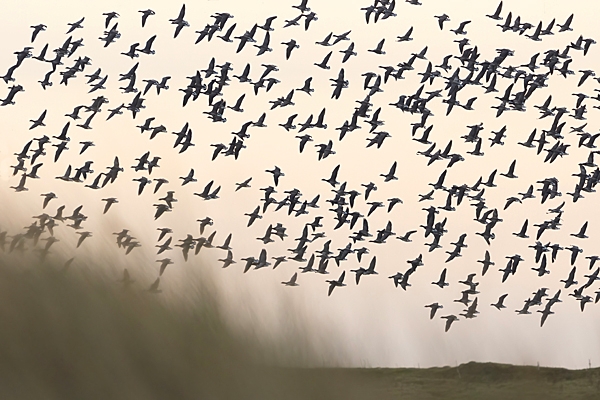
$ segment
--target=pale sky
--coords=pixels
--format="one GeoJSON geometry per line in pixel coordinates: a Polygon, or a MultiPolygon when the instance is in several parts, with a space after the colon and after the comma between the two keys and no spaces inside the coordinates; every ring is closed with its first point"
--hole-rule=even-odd
{"type": "MultiPolygon", "coordinates": [[[[589,210],[595,205],[595,193],[586,193],[576,204],[568,194],[577,182],[578,163],[586,161],[590,149],[577,147],[579,137],[569,129],[587,122],[586,132],[597,133],[595,100],[587,99],[586,122],[564,115],[563,141],[571,145],[564,157],[551,164],[520,145],[534,129],[549,129],[553,116],[540,120],[537,108],[552,94],[552,105],[573,110],[578,92],[595,97],[599,83],[591,78],[578,88],[580,72],[598,65],[598,45],[592,45],[587,55],[571,49],[573,75],[565,79],[557,72],[527,101],[527,112],[507,111],[498,119],[494,108],[510,81],[498,78],[498,93],[484,95],[481,86],[468,86],[457,95],[461,103],[476,95],[473,112],[456,107],[448,117],[441,97],[427,103],[433,114],[426,123],[434,125],[430,138],[442,150],[449,140],[465,160],[448,169],[445,185],[473,185],[480,176],[485,180],[492,171],[505,172],[515,158],[517,180],[496,176],[496,188],[485,188],[487,208],[497,208],[503,221],[494,228],[496,238],[489,247],[478,234],[485,226],[473,221],[475,211],[466,199],[453,213],[441,210],[436,219],[448,218],[441,248],[429,253],[420,225],[425,224],[425,207],[445,205],[446,192],[436,191],[433,202],[417,202],[448,165],[440,160],[427,168],[427,159],[415,153],[429,147],[411,140],[411,125],[421,118],[388,105],[416,91],[428,61],[418,59],[400,81],[392,79],[370,100],[385,124],[377,130],[391,133],[381,148],[365,147],[370,136],[367,122],[339,142],[336,128],[351,118],[355,101],[364,99],[363,72],[384,73],[380,66],[395,66],[428,45],[427,59],[437,66],[447,54],[460,55],[455,41],[466,37],[449,32],[465,20],[471,47],[477,46],[483,60],[491,61],[502,47],[515,51],[502,65],[527,65],[532,55],[551,49],[563,49],[580,36],[594,38],[599,5],[591,2],[504,1],[502,13],[536,26],[541,19],[545,28],[554,17],[560,25],[574,12],[573,31],[557,32],[537,43],[510,31],[503,33],[490,17],[498,3],[461,0],[423,0],[419,7],[398,0],[394,17],[366,25],[361,7],[368,7],[369,1],[308,1],[317,18],[306,32],[302,27],[283,28],[283,23],[299,15],[295,1],[237,1],[205,0],[186,3],[187,27],[173,40],[174,27],[168,20],[176,17],[182,4],[153,1],[7,1],[3,5],[0,52],[0,75],[15,63],[15,53],[30,45],[31,25],[47,24],[32,46],[34,56],[49,42],[49,52],[64,43],[69,23],[84,17],[83,28],[72,33],[74,41],[84,37],[84,45],[52,75],[53,86],[43,90],[39,83],[51,65],[27,58],[13,75],[26,91],[15,95],[16,104],[0,108],[3,131],[0,149],[1,228],[13,235],[32,222],[31,215],[52,214],[63,203],[68,213],[81,204],[88,219],[83,226],[95,234],[75,250],[78,235],[66,226],[57,227],[54,251],[68,257],[91,254],[105,261],[116,280],[124,264],[144,287],[158,276],[155,247],[159,227],[173,228],[173,243],[189,234],[199,238],[198,219],[210,216],[215,220],[204,236],[216,230],[215,244],[221,244],[231,231],[235,265],[221,270],[222,249],[206,249],[185,263],[179,248],[160,254],[174,259],[160,281],[166,296],[184,296],[198,281],[197,269],[205,271],[219,284],[235,318],[275,327],[282,316],[295,311],[314,330],[348,349],[351,365],[392,366],[432,366],[474,361],[487,361],[580,368],[600,365],[598,305],[588,304],[584,313],[563,284],[571,268],[568,251],[561,251],[548,276],[537,277],[533,249],[535,225],[553,217],[546,211],[566,200],[561,230],[545,232],[540,241],[582,247],[576,263],[578,284],[586,283],[589,261],[584,258],[598,253],[600,222],[589,210]],[[373,181],[378,187],[368,201],[404,200],[388,214],[383,207],[368,218],[371,234],[391,221],[397,235],[416,228],[412,244],[389,238],[386,244],[360,242],[353,246],[370,248],[360,265],[353,254],[338,268],[331,259],[328,275],[299,274],[299,288],[280,285],[305,264],[289,261],[277,267],[242,273],[245,258],[266,249],[269,257],[289,255],[305,224],[322,215],[326,237],[309,245],[309,256],[331,238],[334,255],[350,241],[348,226],[335,230],[328,200],[334,196],[329,185],[322,181],[340,163],[339,181],[364,194],[363,184],[373,181]],[[48,145],[38,180],[27,179],[28,192],[16,193],[8,187],[19,184],[10,167],[25,143],[34,137],[58,135],[74,106],[88,104],[100,94],[110,99],[86,131],[71,122],[69,150],[54,164],[54,148],[48,145]],[[211,58],[232,64],[231,81],[222,93],[229,106],[245,92],[244,113],[225,111],[226,123],[212,123],[203,112],[209,110],[206,95],[181,108],[186,78],[207,67],[211,58]],[[216,37],[193,44],[215,11],[233,14],[222,33],[235,23],[234,37],[276,15],[270,40],[273,51],[258,57],[252,43],[236,55],[238,39],[229,44],[216,37]],[[304,201],[320,194],[319,207],[296,219],[272,207],[248,229],[245,215],[261,204],[262,188],[273,184],[272,176],[264,171],[278,165],[284,173],[274,197],[281,201],[285,190],[300,189],[304,201]],[[134,94],[121,94],[118,77],[139,61],[136,87],[143,89],[143,80],[171,76],[168,89],[157,96],[154,87],[144,97],[146,106],[133,121],[129,110],[107,121],[108,109],[131,101],[134,94]],[[97,191],[53,178],[92,159],[94,175],[111,165],[116,154],[125,170],[114,184],[97,191]],[[479,313],[475,319],[460,318],[446,334],[441,316],[461,313],[465,307],[455,301],[467,287],[457,282],[477,272],[479,313]],[[558,177],[563,195],[540,205],[540,196],[502,210],[507,198],[548,177],[558,177]],[[239,160],[221,155],[212,162],[213,143],[228,143],[246,121],[255,121],[266,110],[266,128],[251,127],[239,160]],[[279,126],[295,113],[297,125],[326,107],[327,129],[308,129],[313,140],[300,155],[296,130],[288,132],[279,126]],[[515,314],[534,291],[544,286],[551,297],[560,288],[562,300],[541,329],[539,307],[531,307],[532,315],[515,314]],[[149,175],[130,168],[145,151],[162,158],[150,177],[170,180],[155,196],[151,185],[138,197],[135,178],[149,175]],[[266,94],[236,80],[249,62],[253,81],[264,71],[260,64],[275,64],[280,70],[269,75],[281,81],[266,94]],[[423,253],[424,265],[411,277],[409,290],[396,289],[388,276],[408,270],[407,261],[423,253]],[[99,39],[104,30],[104,12],[117,11],[120,38],[105,48],[99,39]],[[459,137],[468,133],[467,126],[483,123],[483,158],[467,154],[474,146],[459,137]],[[112,233],[127,228],[143,245],[127,256],[116,245],[112,233]],[[269,110],[270,102],[303,85],[312,76],[313,95],[295,91],[294,106],[269,110]],[[59,74],[78,57],[89,56],[93,63],[63,86],[59,74]],[[181,155],[173,146],[175,135],[187,121],[192,129],[194,146],[181,155]],[[279,221],[287,227],[288,239],[264,245],[256,240],[279,221]],[[154,54],[131,59],[121,54],[137,41],[142,45],[155,34],[154,54]],[[155,205],[168,189],[175,191],[175,209],[154,221],[155,205]],[[151,117],[168,129],[151,141],[135,127],[151,117]],[[524,258],[517,273],[502,284],[499,270],[516,252],[524,258]],[[343,66],[349,85],[338,100],[331,100],[331,81],[343,66]],[[87,75],[101,67],[107,89],[88,94],[87,75]],[[366,266],[376,254],[378,276],[364,276],[357,287],[351,270],[366,266]],[[193,195],[212,180],[222,187],[217,200],[205,201],[193,195]],[[315,44],[329,34],[350,31],[350,40],[326,48],[315,44]],[[443,263],[461,233],[468,233],[462,257],[443,263]],[[315,145],[332,139],[336,154],[318,162],[315,145]],[[328,298],[326,279],[336,279],[345,269],[347,287],[339,288],[328,298]],[[505,146],[490,147],[488,137],[506,124],[505,146]],[[487,249],[496,263],[483,278],[479,262],[487,249]],[[28,130],[30,121],[47,109],[46,126],[28,130]],[[182,187],[179,177],[194,167],[198,181],[182,187]],[[286,62],[284,42],[293,38],[300,46],[286,62]],[[342,53],[352,41],[359,55],[342,64],[342,53]],[[382,177],[396,160],[398,179],[384,184],[382,177]],[[432,284],[447,267],[450,286],[442,289],[432,284]],[[53,191],[59,196],[43,211],[41,193],[53,191]],[[431,321],[425,305],[434,302],[445,305],[431,321]],[[139,10],[148,8],[156,12],[142,29],[139,10]],[[527,217],[530,239],[514,237],[527,217]],[[398,43],[395,39],[413,26],[413,41],[398,43]],[[105,216],[102,212],[107,196],[120,199],[105,216]],[[587,240],[571,237],[588,220],[587,240]],[[509,293],[502,311],[489,306],[505,293],[509,293]],[[331,50],[330,71],[315,66],[331,50]],[[92,140],[96,145],[79,156],[80,141],[92,140]],[[235,184],[251,177],[251,188],[235,192],[235,184]],[[383,37],[385,56],[369,53],[383,37]],[[445,13],[451,17],[440,31],[435,16],[445,13]]],[[[366,215],[369,208],[361,194],[354,209],[366,215]]],[[[445,88],[440,77],[423,92],[445,88]]],[[[0,98],[12,85],[1,82],[0,98]]],[[[591,296],[600,286],[598,282],[585,291],[591,296]]],[[[255,35],[259,45],[265,34],[260,28],[255,35]]],[[[455,57],[449,63],[455,68],[461,64],[455,57]]],[[[523,89],[520,80],[512,93],[523,89]]]]}

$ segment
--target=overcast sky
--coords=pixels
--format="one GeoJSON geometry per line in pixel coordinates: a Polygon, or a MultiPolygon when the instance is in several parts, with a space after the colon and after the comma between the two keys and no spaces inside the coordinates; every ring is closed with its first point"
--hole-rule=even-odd
{"type": "MultiPolygon", "coordinates": [[[[39,83],[52,66],[29,58],[14,72],[15,82],[0,82],[0,93],[19,83],[26,90],[15,97],[16,104],[0,108],[3,135],[0,144],[0,227],[14,235],[32,222],[31,216],[46,212],[51,215],[63,203],[68,213],[81,204],[88,219],[83,226],[95,234],[75,250],[78,235],[64,225],[56,229],[56,252],[67,257],[92,254],[120,265],[107,267],[116,278],[125,264],[144,286],[158,277],[155,249],[159,226],[173,228],[173,243],[189,234],[200,237],[197,220],[209,216],[215,220],[204,236],[216,230],[215,243],[220,245],[231,231],[235,265],[221,270],[222,249],[206,249],[185,263],[179,248],[162,254],[174,259],[160,282],[168,297],[192,290],[198,276],[189,270],[205,269],[220,284],[235,316],[271,326],[288,313],[299,313],[309,326],[350,350],[349,358],[354,365],[390,366],[445,365],[474,360],[583,368],[589,363],[600,366],[599,307],[589,303],[584,311],[561,282],[570,272],[569,252],[562,250],[547,276],[537,277],[533,249],[536,225],[554,216],[546,211],[566,200],[561,230],[545,232],[540,241],[583,248],[576,263],[578,284],[586,283],[589,260],[598,250],[600,222],[593,212],[597,194],[588,192],[576,204],[568,194],[578,181],[579,163],[586,160],[591,149],[577,146],[579,138],[570,128],[588,122],[585,132],[597,133],[595,101],[587,98],[586,122],[563,116],[568,155],[551,164],[533,150],[519,145],[536,128],[549,130],[553,117],[540,120],[537,108],[552,94],[552,105],[573,110],[578,92],[595,97],[599,83],[591,78],[578,88],[580,72],[598,66],[598,45],[592,45],[587,55],[571,49],[573,74],[566,79],[556,72],[527,101],[527,112],[508,111],[497,119],[495,106],[511,81],[498,78],[498,93],[485,94],[481,86],[471,85],[458,93],[460,103],[477,96],[472,112],[456,106],[448,117],[441,97],[429,102],[432,141],[441,149],[452,139],[452,151],[465,159],[448,169],[446,160],[427,165],[427,159],[415,153],[429,147],[411,140],[411,125],[421,118],[388,105],[416,91],[429,61],[438,66],[446,55],[460,55],[456,41],[468,37],[481,54],[479,61],[494,59],[497,48],[515,51],[502,65],[527,65],[534,54],[563,48],[580,37],[594,38],[599,5],[590,2],[504,1],[502,15],[545,26],[554,18],[561,24],[574,12],[572,30],[545,37],[538,43],[512,31],[503,32],[490,17],[498,3],[461,0],[423,0],[421,7],[398,1],[394,17],[366,25],[363,8],[368,1],[309,1],[309,5],[318,17],[305,32],[302,26],[282,27],[299,14],[296,1],[197,1],[185,4],[188,24],[175,40],[169,20],[176,17],[182,4],[154,1],[104,2],[11,0],[4,2],[1,18],[0,75],[16,62],[13,53],[31,45],[35,56],[49,42],[49,55],[67,39],[68,23],[86,18],[72,39],[84,38],[84,45],[52,75],[53,85],[44,90],[39,83]],[[326,237],[309,244],[309,256],[330,239],[333,253],[350,242],[348,225],[336,231],[329,200],[334,196],[328,183],[322,182],[340,164],[338,180],[361,192],[354,209],[367,215],[363,184],[374,182],[377,187],[368,200],[386,203],[368,218],[371,234],[391,221],[398,236],[415,228],[412,244],[389,238],[385,244],[360,242],[353,246],[370,248],[360,265],[353,254],[339,268],[331,260],[328,275],[300,274],[297,288],[280,285],[305,264],[289,261],[275,269],[267,268],[243,274],[244,257],[257,256],[264,247],[269,257],[289,255],[305,224],[322,215],[326,237]],[[467,199],[451,213],[440,209],[437,220],[448,218],[441,248],[429,253],[422,227],[426,221],[424,207],[445,205],[446,192],[436,191],[433,201],[419,202],[419,194],[426,194],[441,173],[447,169],[446,186],[474,184],[481,175],[485,181],[492,171],[505,172],[515,158],[517,180],[496,176],[497,187],[485,189],[486,206],[498,209],[501,222],[493,229],[496,237],[489,246],[475,233],[484,231],[467,199]],[[71,121],[69,150],[54,164],[54,148],[49,145],[37,180],[27,179],[28,192],[15,193],[10,187],[19,183],[11,168],[24,144],[35,137],[59,135],[75,105],[88,105],[100,94],[109,99],[86,131],[71,121]],[[377,129],[390,133],[380,149],[366,148],[370,125],[359,120],[361,127],[339,141],[339,128],[368,93],[363,89],[364,72],[384,73],[380,66],[396,66],[427,46],[427,60],[417,59],[401,80],[391,79],[371,100],[385,124],[377,129]],[[210,110],[206,95],[182,108],[182,92],[195,72],[206,68],[213,56],[218,64],[230,62],[233,69],[222,96],[230,106],[245,92],[244,113],[225,111],[226,123],[212,123],[203,112],[210,110]],[[229,44],[218,38],[193,44],[215,11],[233,14],[225,29],[235,24],[234,37],[276,15],[271,34],[272,51],[257,57],[251,42],[237,55],[238,39],[229,44]],[[264,171],[276,165],[284,172],[273,198],[283,200],[284,190],[299,189],[304,201],[320,195],[319,208],[297,218],[273,206],[248,229],[245,214],[262,205],[263,188],[274,183],[272,175],[264,171]],[[139,61],[136,87],[143,90],[143,80],[171,76],[168,89],[157,95],[154,87],[144,97],[146,106],[134,120],[129,110],[107,121],[108,109],[131,102],[134,94],[123,94],[118,77],[139,61]],[[90,160],[95,171],[85,184],[111,165],[116,155],[125,169],[115,183],[97,191],[53,178],[90,160]],[[461,313],[465,307],[455,301],[467,287],[457,282],[476,272],[480,315],[472,320],[459,319],[446,334],[441,316],[461,313]],[[563,195],[540,205],[540,195],[503,210],[506,199],[548,177],[558,177],[563,195]],[[251,127],[239,160],[221,155],[212,162],[213,143],[229,143],[245,122],[256,120],[267,111],[266,128],[251,127]],[[561,288],[563,303],[556,304],[544,327],[540,329],[540,307],[531,307],[532,315],[516,315],[526,299],[543,286],[551,296],[561,288]],[[307,130],[314,140],[299,154],[297,130],[288,132],[279,126],[296,113],[296,125],[325,108],[328,128],[307,130]],[[136,178],[149,175],[130,168],[145,151],[162,158],[150,177],[170,180],[156,195],[152,184],[138,197],[136,178]],[[268,93],[232,78],[241,74],[247,63],[251,64],[250,79],[257,80],[268,63],[280,68],[270,75],[280,80],[268,93]],[[99,39],[105,29],[103,12],[117,11],[120,38],[106,48],[99,39]],[[425,264],[411,277],[409,290],[396,289],[388,276],[405,271],[420,253],[425,264]],[[475,146],[461,139],[471,125],[483,123],[483,158],[466,154],[475,146]],[[126,257],[111,233],[127,228],[143,245],[126,257]],[[292,106],[270,110],[270,102],[301,86],[312,76],[313,95],[295,91],[292,106]],[[187,121],[193,132],[194,146],[181,155],[173,146],[175,135],[187,121]],[[79,57],[89,56],[92,63],[66,85],[60,85],[61,73],[79,57]],[[289,237],[264,246],[258,239],[270,224],[284,223],[289,237]],[[120,54],[137,42],[142,45],[155,34],[154,54],[132,59],[120,54]],[[155,221],[153,205],[171,189],[178,200],[173,209],[155,221]],[[331,82],[343,66],[349,85],[338,100],[331,100],[331,82]],[[518,253],[525,259],[514,276],[501,283],[506,257],[518,253]],[[105,89],[89,94],[86,75],[100,69],[108,78],[105,89]],[[151,117],[168,129],[153,139],[135,127],[151,117]],[[378,276],[364,276],[357,287],[352,270],[366,265],[376,255],[378,276]],[[205,201],[196,196],[211,179],[222,187],[218,200],[205,201]],[[444,264],[453,241],[467,233],[462,257],[444,264]],[[331,33],[348,32],[351,39],[326,48],[315,44],[331,33]],[[339,288],[328,298],[326,279],[335,279],[345,270],[347,287],[339,288]],[[318,162],[315,145],[331,141],[336,154],[318,162]],[[496,263],[483,278],[479,262],[487,249],[496,263]],[[505,144],[491,147],[489,138],[506,124],[505,144]],[[282,43],[294,38],[300,46],[287,61],[282,43]],[[341,52],[353,41],[358,55],[343,64],[341,52]],[[49,27],[30,45],[31,26],[42,23],[49,27]],[[432,284],[447,267],[450,286],[442,289],[432,284]],[[382,177],[396,160],[398,180],[385,183],[382,177]],[[431,321],[425,305],[434,302],[445,305],[431,321]],[[51,191],[59,196],[43,211],[41,194],[51,191]],[[529,222],[529,240],[514,237],[526,218],[529,222]],[[46,109],[46,126],[29,130],[29,125],[46,109]],[[198,181],[182,187],[180,178],[192,168],[198,181]],[[506,309],[499,311],[489,305],[507,292],[506,309]],[[156,12],[142,29],[140,10],[149,8],[156,12]],[[329,71],[314,66],[333,50],[329,71]],[[105,216],[102,212],[107,196],[120,199],[105,216]],[[570,237],[588,220],[587,239],[570,237]],[[466,36],[452,34],[461,21],[469,21],[466,36]],[[413,26],[412,41],[397,43],[396,38],[413,26]],[[387,198],[398,197],[404,201],[387,213],[387,198]],[[79,156],[80,141],[91,140],[96,145],[79,156]],[[444,13],[451,17],[440,31],[435,17],[444,13]],[[235,192],[235,184],[251,177],[251,187],[235,192]],[[385,55],[369,53],[383,37],[385,55]]],[[[445,81],[439,78],[423,92],[445,88],[445,81]]],[[[585,291],[591,296],[600,286],[598,282],[585,291]]],[[[461,62],[454,57],[449,62],[455,69],[461,62]]],[[[258,45],[266,32],[256,31],[258,45]]],[[[523,89],[519,80],[512,93],[523,89]]]]}

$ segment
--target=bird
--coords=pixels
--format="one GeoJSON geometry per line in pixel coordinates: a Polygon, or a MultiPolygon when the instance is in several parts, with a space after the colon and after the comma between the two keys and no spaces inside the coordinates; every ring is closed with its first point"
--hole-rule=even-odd
{"type": "Polygon", "coordinates": [[[582,226],[579,231],[579,232],[574,234],[572,233],[569,235],[572,236],[583,239],[588,238],[587,234],[586,236],[585,234],[588,224],[587,220],[582,226]]]}
{"type": "Polygon", "coordinates": [[[73,23],[68,23],[68,24],[70,27],[66,34],[68,34],[79,28],[83,28],[83,25],[81,25],[85,18],[86,17],[84,17],[79,20],[73,23]]]}
{"type": "Polygon", "coordinates": [[[328,296],[332,296],[331,295],[335,287],[342,287],[347,285],[343,283],[345,276],[345,271],[343,271],[337,280],[326,280],[327,283],[329,283],[328,296]]]}
{"type": "Polygon", "coordinates": [[[496,303],[490,305],[492,306],[499,310],[500,310],[507,307],[504,304],[504,302],[508,294],[505,294],[501,295],[496,303]]]}
{"type": "Polygon", "coordinates": [[[328,70],[330,67],[331,66],[327,65],[331,56],[333,52],[331,50],[324,58],[320,63],[313,63],[320,68],[328,70]]]}
{"type": "Polygon", "coordinates": [[[488,17],[495,20],[501,20],[504,18],[500,17],[500,14],[502,10],[503,2],[501,1],[497,7],[493,15],[485,15],[488,17]]]}
{"type": "Polygon", "coordinates": [[[383,46],[385,42],[385,38],[378,43],[375,49],[369,49],[368,51],[379,55],[383,55],[387,53],[384,51],[383,50],[383,46]]]}
{"type": "Polygon", "coordinates": [[[437,311],[438,310],[442,308],[443,308],[443,306],[436,302],[428,305],[425,305],[426,308],[430,308],[430,319],[433,319],[437,311]]]}
{"type": "Polygon", "coordinates": [[[165,259],[157,260],[155,261],[160,263],[159,270],[159,277],[162,276],[167,266],[173,264],[174,262],[169,258],[163,258],[165,259]]]}
{"type": "Polygon", "coordinates": [[[19,184],[16,186],[12,186],[9,188],[15,189],[16,192],[26,191],[29,190],[29,189],[25,187],[25,185],[27,176],[25,173],[21,175],[21,178],[19,184]]]}
{"type": "Polygon", "coordinates": [[[47,110],[44,110],[38,119],[29,121],[33,123],[32,124],[30,128],[29,127],[30,130],[35,128],[39,126],[46,126],[43,121],[44,121],[45,118],[47,113],[47,110]]]}
{"type": "Polygon", "coordinates": [[[240,183],[236,183],[236,187],[235,191],[237,192],[239,190],[243,188],[251,188],[250,183],[252,179],[252,177],[251,177],[240,183]]]}
{"type": "Polygon", "coordinates": [[[142,28],[146,26],[145,25],[149,16],[155,15],[155,13],[154,11],[150,9],[145,9],[147,10],[143,10],[137,11],[143,14],[142,15],[141,24],[142,28]]]}
{"type": "Polygon", "coordinates": [[[509,169],[507,173],[500,173],[501,176],[505,176],[505,177],[513,179],[517,178],[517,176],[513,174],[516,166],[516,160],[513,160],[513,161],[509,167],[509,169]]]}
{"type": "Polygon", "coordinates": [[[386,174],[380,174],[380,176],[384,177],[384,182],[388,182],[392,180],[397,180],[399,179],[395,176],[397,165],[397,161],[394,161],[394,162],[390,168],[389,172],[386,174]]]}
{"type": "Polygon", "coordinates": [[[179,178],[183,180],[182,185],[183,186],[191,182],[197,182],[197,180],[198,179],[194,178],[194,170],[192,167],[187,175],[179,178]]]}
{"type": "Polygon", "coordinates": [[[476,261],[483,264],[482,276],[484,276],[490,266],[495,265],[495,264],[492,260],[491,262],[491,257],[489,252],[487,249],[484,255],[484,259],[482,260],[480,260],[476,261]]]}
{"type": "Polygon", "coordinates": [[[300,285],[296,282],[298,276],[297,272],[293,274],[289,281],[285,282],[281,282],[283,285],[288,286],[298,286],[300,285]]]}
{"type": "Polygon", "coordinates": [[[154,35],[148,39],[142,49],[136,49],[138,52],[149,55],[154,55],[156,51],[152,49],[152,47],[153,43],[156,38],[156,35],[154,35]]]}
{"type": "Polygon", "coordinates": [[[116,198],[112,197],[110,198],[106,198],[101,200],[106,202],[103,212],[103,214],[106,214],[113,204],[118,203],[118,201],[116,198]]]}
{"type": "Polygon", "coordinates": [[[47,26],[43,24],[40,24],[32,26],[31,27],[33,30],[31,38],[31,43],[33,43],[40,32],[45,31],[47,27],[47,26]]]}
{"type": "Polygon", "coordinates": [[[237,262],[233,260],[233,254],[231,250],[227,250],[227,255],[226,257],[222,259],[218,259],[218,261],[223,262],[223,264],[222,268],[226,268],[233,264],[237,262]]]}
{"type": "Polygon", "coordinates": [[[266,170],[266,172],[268,172],[272,174],[273,176],[275,186],[277,186],[279,182],[279,179],[280,177],[285,175],[281,170],[279,167],[275,166],[273,170],[266,170]]]}
{"type": "Polygon", "coordinates": [[[574,17],[574,14],[571,14],[567,19],[564,24],[556,24],[560,27],[559,32],[570,31],[574,30],[570,26],[572,22],[574,17]]]}
{"type": "Polygon", "coordinates": [[[413,31],[413,27],[410,27],[406,33],[404,35],[400,36],[397,37],[398,41],[399,42],[410,41],[414,39],[410,37],[413,31]]]}
{"type": "Polygon", "coordinates": [[[439,16],[435,16],[436,19],[437,17],[439,28],[440,26],[440,30],[443,30],[443,26],[444,22],[449,21],[450,21],[450,17],[446,14],[443,14],[439,16]]]}
{"type": "Polygon", "coordinates": [[[43,205],[42,208],[45,209],[51,200],[58,198],[55,193],[51,192],[47,192],[49,193],[42,194],[40,195],[44,197],[43,205]]]}
{"type": "Polygon", "coordinates": [[[432,282],[432,284],[436,285],[443,289],[445,287],[450,285],[446,281],[445,282],[447,270],[448,269],[444,268],[440,275],[440,277],[438,281],[436,282],[432,282]]]}
{"type": "Polygon", "coordinates": [[[257,206],[253,212],[244,214],[245,215],[250,217],[247,227],[249,227],[253,224],[256,219],[261,219],[262,217],[259,213],[260,207],[257,206]]]}
{"type": "Polygon", "coordinates": [[[411,231],[407,231],[403,236],[399,236],[396,238],[405,242],[412,242],[412,240],[410,238],[411,235],[417,232],[416,230],[409,230],[411,231]]]}
{"type": "Polygon", "coordinates": [[[445,332],[448,332],[453,322],[460,320],[456,316],[451,314],[452,315],[443,316],[440,318],[446,319],[445,328],[445,332]]]}
{"type": "Polygon", "coordinates": [[[80,237],[77,242],[76,248],[79,248],[85,239],[92,236],[92,233],[87,231],[83,232],[75,232],[80,235],[80,237]]]}
{"type": "Polygon", "coordinates": [[[129,286],[135,282],[135,280],[131,279],[131,277],[127,269],[128,268],[125,268],[123,274],[123,278],[120,280],[118,281],[121,282],[123,284],[124,288],[128,288],[129,286]]]}
{"type": "Polygon", "coordinates": [[[159,289],[160,279],[160,277],[159,277],[152,283],[148,290],[148,292],[152,293],[153,294],[158,294],[163,292],[161,291],[163,290],[159,289]]]}

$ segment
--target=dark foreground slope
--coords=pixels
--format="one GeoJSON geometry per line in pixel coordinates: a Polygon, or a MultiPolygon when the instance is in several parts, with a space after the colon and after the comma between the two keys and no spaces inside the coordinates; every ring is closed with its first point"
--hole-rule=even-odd
{"type": "Polygon", "coordinates": [[[565,399],[600,399],[600,369],[574,370],[528,366],[519,366],[490,363],[479,363],[472,362],[454,367],[419,369],[360,369],[362,376],[370,381],[377,381],[386,394],[391,398],[406,399],[455,399],[459,400],[482,399],[490,400],[501,399],[538,399],[542,400],[565,399]]]}
{"type": "Polygon", "coordinates": [[[24,262],[7,261],[3,256],[0,260],[0,399],[104,399],[145,399],[359,399],[370,398],[374,389],[360,371],[336,370],[319,371],[305,367],[312,365],[337,365],[336,360],[329,360],[297,332],[287,331],[284,338],[260,336],[258,327],[232,327],[218,303],[217,291],[209,283],[199,283],[183,302],[174,301],[171,293],[153,294],[148,291],[149,284],[139,274],[131,274],[137,281],[127,287],[115,277],[92,271],[107,271],[106,265],[84,265],[80,260],[66,271],[62,266],[24,262]]]}
{"type": "Polygon", "coordinates": [[[65,272],[60,266],[0,261],[0,399],[262,399],[439,399],[530,399],[600,398],[600,370],[572,371],[557,369],[469,363],[456,368],[408,369],[370,369],[310,368],[315,365],[337,365],[339,360],[304,340],[298,340],[300,331],[266,343],[254,329],[232,328],[217,302],[216,292],[205,284],[195,292],[193,301],[176,305],[166,300],[164,294],[150,294],[139,281],[127,289],[113,277],[91,272],[80,264],[65,272]]]}

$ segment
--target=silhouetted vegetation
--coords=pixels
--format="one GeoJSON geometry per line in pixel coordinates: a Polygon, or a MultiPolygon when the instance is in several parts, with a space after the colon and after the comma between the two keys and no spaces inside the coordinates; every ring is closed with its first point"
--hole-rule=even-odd
{"type": "Polygon", "coordinates": [[[0,260],[0,377],[0,398],[7,399],[323,399],[505,399],[512,398],[529,399],[600,398],[600,369],[574,371],[559,369],[471,363],[454,367],[419,369],[401,369],[323,368],[316,365],[336,365],[335,353],[311,345],[309,335],[291,326],[284,338],[259,336],[255,327],[232,327],[217,303],[217,290],[206,282],[193,295],[198,297],[188,302],[173,302],[134,286],[127,288],[114,279],[80,266],[66,271],[55,265],[31,264],[0,260]]]}
{"type": "Polygon", "coordinates": [[[322,371],[306,368],[312,360],[317,363],[315,349],[309,348],[308,340],[299,340],[301,332],[290,332],[281,340],[269,337],[270,343],[259,337],[257,329],[231,326],[216,302],[216,290],[205,280],[193,294],[196,298],[184,302],[168,301],[164,295],[156,295],[142,289],[139,282],[128,288],[111,277],[93,271],[93,264],[83,269],[80,260],[66,272],[60,266],[43,264],[35,265],[13,261],[0,260],[0,377],[0,399],[271,399],[366,398],[368,392],[358,373],[342,370],[322,371]]]}

